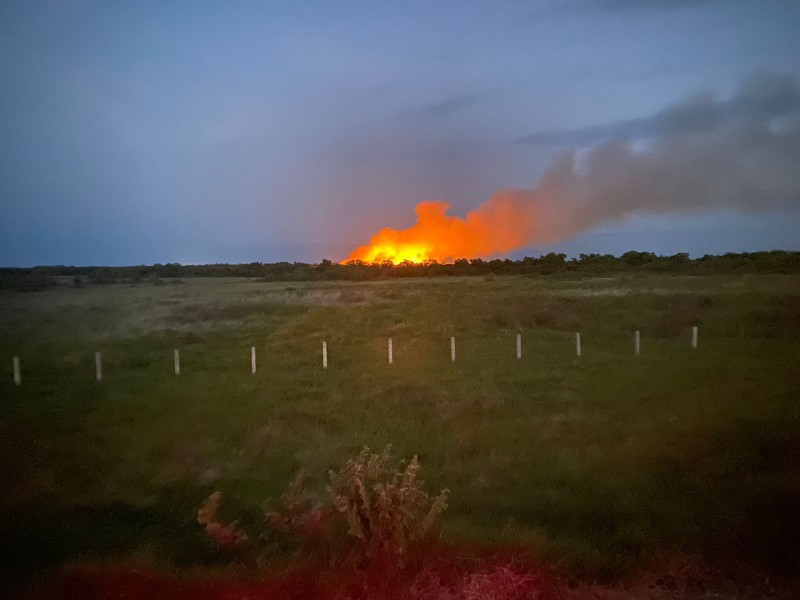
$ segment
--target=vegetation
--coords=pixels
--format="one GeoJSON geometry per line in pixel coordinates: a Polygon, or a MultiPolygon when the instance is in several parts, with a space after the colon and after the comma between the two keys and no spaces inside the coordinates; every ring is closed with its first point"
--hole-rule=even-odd
{"type": "Polygon", "coordinates": [[[341,566],[345,564],[364,566],[380,565],[386,572],[402,569],[413,551],[428,539],[441,514],[446,510],[447,489],[432,499],[424,489],[424,482],[419,477],[421,466],[416,456],[407,462],[394,460],[388,445],[381,454],[374,454],[366,447],[354,458],[349,459],[340,469],[329,471],[330,484],[324,502],[317,502],[306,487],[306,478],[300,472],[281,499],[280,507],[265,511],[267,531],[251,536],[239,530],[237,521],[226,525],[218,521],[222,495],[218,490],[211,494],[197,513],[197,520],[213,542],[222,548],[237,552],[240,557],[249,554],[248,560],[255,565],[261,564],[277,539],[283,542],[285,551],[299,550],[311,559],[324,559],[325,564],[341,566]]]}
{"type": "Polygon", "coordinates": [[[411,546],[426,539],[440,516],[447,508],[446,500],[449,490],[445,489],[432,499],[424,489],[424,483],[419,477],[421,468],[417,455],[409,463],[395,465],[387,447],[382,454],[372,454],[367,447],[354,459],[350,459],[339,472],[330,471],[331,489],[334,495],[333,506],[336,512],[344,517],[348,527],[347,532],[357,540],[360,553],[368,560],[386,562],[403,566],[411,546]]]}
{"type": "MultiPolygon", "coordinates": [[[[431,489],[451,489],[441,533],[443,542],[520,548],[570,569],[577,578],[613,577],[679,556],[702,556],[709,560],[741,560],[770,572],[797,573],[800,491],[800,275],[795,274],[657,274],[634,271],[595,276],[570,271],[557,276],[403,278],[366,282],[330,281],[279,283],[239,278],[184,278],[182,284],[55,286],[36,293],[0,294],[0,410],[0,470],[4,577],[21,577],[69,562],[122,558],[175,567],[227,564],[232,555],[210,542],[196,511],[215,490],[225,499],[208,517],[231,533],[268,531],[264,564],[292,554],[275,521],[264,524],[264,501],[275,511],[298,469],[306,470],[309,490],[325,490],[328,470],[337,470],[364,447],[381,448],[391,442],[398,456],[420,456],[431,489]],[[12,383],[11,356],[21,357],[22,386],[12,383]],[[104,380],[94,381],[94,352],[103,352],[104,380]],[[633,356],[633,329],[642,330],[642,355],[633,356]],[[258,372],[250,375],[249,347],[258,348],[258,372]],[[583,357],[575,357],[573,332],[582,331],[583,357]],[[181,375],[173,375],[172,349],[181,350],[181,375]],[[699,349],[689,345],[691,326],[700,326],[699,349]],[[329,368],[321,369],[321,341],[328,342],[329,368]],[[515,359],[516,332],[522,332],[523,359],[515,359]],[[387,337],[394,341],[394,365],[386,362],[387,337]],[[457,339],[457,361],[450,363],[449,336],[457,339]]],[[[370,519],[375,502],[340,505],[345,510],[370,519]]]]}
{"type": "Polygon", "coordinates": [[[84,284],[125,283],[163,285],[166,279],[189,277],[254,277],[269,281],[321,281],[342,280],[357,281],[417,277],[452,277],[498,275],[549,275],[567,273],[590,275],[629,273],[671,273],[694,274],[749,273],[800,273],[800,252],[777,251],[729,254],[718,256],[708,255],[692,260],[686,252],[668,256],[659,256],[653,253],[631,251],[619,256],[582,253],[579,258],[568,259],[564,253],[550,253],[537,258],[527,257],[520,260],[457,259],[451,265],[430,261],[419,264],[406,261],[398,265],[387,262],[380,264],[366,264],[360,261],[351,261],[344,265],[325,260],[318,264],[278,262],[272,263],[181,265],[176,263],[122,267],[103,267],[45,266],[29,268],[0,268],[0,290],[39,291],[56,284],[79,286],[84,284]]]}

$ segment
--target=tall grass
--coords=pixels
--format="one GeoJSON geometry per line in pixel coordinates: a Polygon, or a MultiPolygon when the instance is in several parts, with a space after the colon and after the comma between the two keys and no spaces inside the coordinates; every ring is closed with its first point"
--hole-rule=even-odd
{"type": "Polygon", "coordinates": [[[13,549],[5,569],[59,563],[70,558],[147,552],[166,564],[207,564],[216,560],[195,520],[196,508],[216,489],[225,493],[220,524],[239,519],[242,529],[262,522],[261,502],[276,505],[299,468],[309,473],[309,485],[319,490],[329,483],[325,475],[367,446],[380,449],[390,442],[399,456],[420,455],[431,489],[450,488],[444,538],[520,544],[595,574],[616,572],[668,553],[731,554],[787,570],[800,563],[797,554],[800,454],[800,279],[796,276],[626,276],[621,279],[557,279],[510,277],[356,283],[274,283],[204,280],[147,288],[112,286],[0,295],[0,365],[6,374],[0,382],[0,477],[5,518],[0,533],[13,549]],[[22,358],[23,386],[13,386],[10,368],[14,354],[22,358]],[[104,381],[94,382],[93,353],[103,351],[104,381]],[[249,373],[249,347],[258,347],[258,374],[249,373]],[[172,373],[172,348],[181,348],[181,376],[172,373]],[[633,356],[633,329],[642,330],[642,355],[633,356]],[[583,358],[575,358],[572,334],[582,331],[583,358]],[[690,350],[690,327],[700,325],[700,348],[690,350]],[[328,341],[329,369],[321,370],[320,341],[328,341]],[[386,337],[394,340],[394,365],[386,364],[386,337]],[[458,361],[450,363],[449,336],[457,337],[458,361]],[[515,359],[515,335],[523,335],[523,359],[515,359]]]}

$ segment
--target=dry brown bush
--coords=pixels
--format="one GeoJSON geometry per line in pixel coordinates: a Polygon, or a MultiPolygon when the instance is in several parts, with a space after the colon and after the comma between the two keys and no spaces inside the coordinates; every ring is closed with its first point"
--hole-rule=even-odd
{"type": "MultiPolygon", "coordinates": [[[[296,545],[312,551],[327,553],[337,544],[335,532],[345,530],[353,542],[345,552],[347,558],[356,562],[380,563],[394,567],[404,567],[412,545],[422,542],[430,535],[447,505],[449,490],[445,489],[433,497],[424,490],[424,481],[420,479],[421,465],[416,455],[409,461],[393,459],[388,445],[381,454],[375,454],[365,447],[356,457],[349,460],[338,470],[329,472],[328,498],[322,502],[315,501],[307,489],[304,474],[298,474],[282,497],[280,506],[265,513],[267,521],[274,531],[280,532],[296,545]]],[[[220,546],[233,548],[241,545],[250,538],[237,529],[237,522],[224,526],[216,518],[222,496],[220,492],[213,492],[198,513],[198,521],[220,546]]]]}
{"type": "Polygon", "coordinates": [[[402,565],[412,544],[423,541],[427,537],[447,506],[446,502],[449,490],[445,489],[432,498],[424,489],[424,481],[419,478],[421,467],[417,455],[409,461],[394,461],[388,445],[381,454],[372,453],[369,448],[364,448],[355,459],[349,459],[341,470],[329,472],[334,509],[347,521],[348,534],[355,538],[361,552],[367,559],[387,561],[402,565]]]}

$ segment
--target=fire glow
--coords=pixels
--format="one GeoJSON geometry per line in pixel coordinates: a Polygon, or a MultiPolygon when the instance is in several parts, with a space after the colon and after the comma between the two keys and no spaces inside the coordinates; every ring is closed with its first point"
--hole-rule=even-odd
{"type": "Polygon", "coordinates": [[[415,210],[417,218],[416,224],[406,230],[397,230],[386,227],[370,238],[370,243],[353,251],[344,262],[357,261],[368,263],[379,263],[390,262],[396,264],[406,261],[420,263],[428,261],[449,262],[459,258],[469,258],[484,257],[507,252],[519,247],[530,237],[532,226],[531,211],[513,199],[513,195],[499,193],[478,208],[468,213],[465,218],[448,215],[449,204],[441,201],[424,201],[417,204],[415,210]]]}
{"type": "MultiPolygon", "coordinates": [[[[558,153],[532,189],[502,189],[463,218],[446,214],[450,205],[440,201],[424,201],[416,204],[416,224],[405,230],[385,228],[373,236],[368,245],[357,248],[344,262],[391,263],[436,261],[442,263],[465,259],[497,257],[525,247],[550,245],[607,223],[621,222],[633,216],[723,211],[747,214],[800,209],[800,179],[797,175],[797,165],[800,160],[800,103],[787,104],[785,98],[800,99],[800,88],[794,78],[766,75],[744,81],[738,94],[728,101],[691,99],[666,108],[645,121],[645,146],[624,136],[610,139],[584,152],[578,162],[576,151],[558,153]],[[672,115],[701,115],[703,124],[710,114],[717,126],[692,129],[676,122],[672,115]],[[777,117],[786,119],[787,126],[772,127],[777,117]]],[[[523,139],[548,141],[550,133],[523,139]]],[[[559,135],[569,140],[571,133],[563,133],[559,135]]]]}

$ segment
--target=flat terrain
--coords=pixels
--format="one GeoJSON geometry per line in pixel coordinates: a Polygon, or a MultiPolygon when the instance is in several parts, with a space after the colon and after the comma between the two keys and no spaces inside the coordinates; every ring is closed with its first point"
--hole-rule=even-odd
{"type": "Polygon", "coordinates": [[[598,278],[528,277],[414,279],[364,283],[267,283],[239,278],[93,286],[0,295],[0,473],[4,570],[16,573],[82,559],[145,556],[162,565],[207,564],[215,559],[194,519],[197,508],[213,489],[224,492],[226,517],[262,527],[261,507],[277,499],[300,468],[323,491],[326,473],[367,445],[378,450],[391,443],[397,456],[420,455],[429,489],[452,490],[442,535],[449,540],[522,544],[589,576],[616,573],[668,554],[740,558],[773,570],[797,570],[800,520],[800,275],[684,276],[630,275],[598,278]],[[12,384],[13,355],[22,358],[22,387],[12,384]],[[102,351],[104,380],[95,382],[94,352],[102,351]],[[633,355],[633,331],[641,329],[641,356],[633,355]],[[250,374],[250,346],[257,347],[258,373],[250,374]],[[180,349],[182,373],[173,375],[174,348],[180,349]],[[690,348],[691,326],[699,325],[699,348],[690,348]],[[575,356],[575,331],[582,333],[583,357],[575,356]],[[449,336],[456,336],[457,361],[450,363],[449,336]],[[329,367],[322,370],[321,343],[327,340],[329,367]],[[394,343],[394,365],[387,364],[387,337],[394,343]],[[522,333],[523,357],[515,357],[515,336],[522,333]]]}

